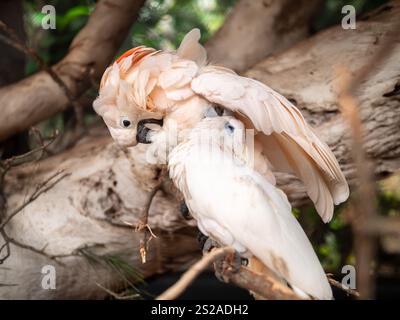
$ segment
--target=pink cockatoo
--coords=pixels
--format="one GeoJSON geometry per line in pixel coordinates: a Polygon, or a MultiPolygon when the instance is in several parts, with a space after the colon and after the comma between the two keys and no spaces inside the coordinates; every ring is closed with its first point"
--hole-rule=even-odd
{"type": "MultiPolygon", "coordinates": [[[[344,202],[349,196],[348,185],[335,157],[329,148],[307,123],[298,108],[284,97],[266,85],[255,80],[241,76],[226,68],[207,64],[206,49],[199,43],[200,35],[199,29],[194,29],[186,35],[177,51],[161,51],[141,46],[129,50],[107,68],[101,80],[99,96],[94,103],[94,109],[104,120],[114,140],[121,145],[133,146],[140,142],[160,144],[159,148],[164,148],[165,137],[170,129],[175,126],[178,133],[194,127],[199,121],[213,113],[230,114],[243,122],[248,129],[255,129],[255,170],[264,176],[274,186],[276,178],[272,172],[282,172],[294,174],[302,181],[308,194],[324,222],[331,221],[334,205],[344,202]],[[141,125],[147,122],[158,122],[154,119],[163,120],[163,127],[150,132],[141,125]]],[[[182,139],[178,136],[176,143],[182,139]]]]}
{"type": "Polygon", "coordinates": [[[183,193],[186,204],[196,221],[201,232],[221,245],[233,247],[241,256],[249,260],[249,269],[263,271],[254,262],[259,261],[275,274],[278,280],[285,284],[289,284],[298,295],[303,298],[332,299],[332,292],[326,275],[305,233],[291,211],[291,207],[285,194],[262,175],[252,168],[252,144],[248,144],[243,122],[232,117],[222,116],[203,119],[183,137],[181,142],[170,151],[168,158],[168,170],[171,178],[179,190],[183,193]]]}

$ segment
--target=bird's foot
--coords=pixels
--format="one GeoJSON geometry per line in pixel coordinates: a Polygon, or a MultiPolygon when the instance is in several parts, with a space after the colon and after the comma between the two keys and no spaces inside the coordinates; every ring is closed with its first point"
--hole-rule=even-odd
{"type": "Polygon", "coordinates": [[[247,265],[248,261],[247,259],[243,258],[240,256],[239,252],[235,251],[234,253],[226,255],[226,256],[218,259],[214,261],[215,275],[219,281],[224,282],[228,282],[227,272],[228,273],[238,273],[243,265],[247,265]]]}
{"type": "Polygon", "coordinates": [[[136,139],[138,143],[149,144],[152,142],[149,134],[152,130],[145,126],[147,124],[157,124],[161,126],[163,126],[163,119],[153,119],[149,118],[151,119],[143,119],[138,122],[137,126],[137,130],[136,139]]]}
{"type": "Polygon", "coordinates": [[[202,251],[205,244],[206,240],[207,242],[208,237],[199,231],[198,236],[197,234],[197,239],[199,246],[199,247],[202,251]]]}
{"type": "Polygon", "coordinates": [[[192,218],[192,217],[186,204],[185,201],[182,201],[180,204],[180,210],[182,217],[186,220],[191,220],[192,218]]]}
{"type": "Polygon", "coordinates": [[[209,252],[214,248],[218,248],[220,246],[217,242],[212,239],[208,237],[204,242],[204,244],[202,248],[203,255],[208,253],[209,252]]]}

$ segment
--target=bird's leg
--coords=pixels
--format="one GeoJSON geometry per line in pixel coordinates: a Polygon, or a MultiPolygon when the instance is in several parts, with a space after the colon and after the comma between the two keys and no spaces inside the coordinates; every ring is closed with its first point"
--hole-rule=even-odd
{"type": "Polygon", "coordinates": [[[153,119],[149,118],[151,119],[143,119],[138,122],[137,126],[137,130],[136,139],[138,143],[149,144],[152,142],[149,136],[149,134],[152,130],[146,127],[145,125],[150,123],[151,124],[157,124],[161,126],[162,128],[163,124],[163,119],[153,119]]]}
{"type": "Polygon", "coordinates": [[[227,277],[226,272],[232,273],[236,273],[240,271],[241,267],[243,264],[244,259],[240,256],[239,252],[236,251],[233,253],[225,256],[215,260],[214,264],[215,274],[215,275],[219,281],[223,282],[227,282],[227,277]]]}
{"type": "Polygon", "coordinates": [[[208,237],[201,232],[199,231],[198,235],[197,236],[197,240],[199,244],[199,248],[202,250],[203,250],[206,240],[207,242],[208,237]]]}
{"type": "Polygon", "coordinates": [[[186,204],[184,200],[182,202],[181,200],[180,206],[180,210],[181,214],[185,220],[191,220],[192,218],[192,217],[186,204]]]}

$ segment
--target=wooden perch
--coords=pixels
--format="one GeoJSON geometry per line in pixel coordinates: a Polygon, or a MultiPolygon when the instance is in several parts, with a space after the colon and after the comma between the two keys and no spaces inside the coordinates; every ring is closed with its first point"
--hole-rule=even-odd
{"type": "MultiPolygon", "coordinates": [[[[90,87],[90,78],[99,79],[125,38],[140,8],[144,1],[104,0],[98,2],[86,25],[73,40],[68,53],[63,59],[51,68],[52,70],[66,86],[69,92],[74,98],[78,98],[82,93],[90,87]]],[[[68,107],[70,102],[63,89],[46,71],[41,71],[14,84],[0,88],[0,103],[2,107],[0,133],[0,141],[26,129],[42,120],[46,119],[68,107]]]]}
{"type": "Polygon", "coordinates": [[[301,300],[301,297],[295,294],[292,290],[277,279],[273,272],[265,267],[263,274],[259,274],[242,265],[239,270],[234,270],[234,266],[230,265],[227,256],[235,254],[235,250],[231,247],[223,247],[221,248],[216,248],[207,254],[200,260],[187,270],[177,282],[156,298],[158,300],[173,300],[180,296],[201,272],[205,270],[209,265],[218,259],[222,260],[222,270],[219,271],[226,282],[232,283],[244,289],[249,290],[254,294],[265,299],[274,300],[301,300]]]}

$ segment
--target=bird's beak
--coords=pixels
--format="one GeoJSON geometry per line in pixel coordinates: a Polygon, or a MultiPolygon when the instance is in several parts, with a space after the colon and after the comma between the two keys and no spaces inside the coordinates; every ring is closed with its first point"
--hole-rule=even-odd
{"type": "Polygon", "coordinates": [[[148,144],[152,143],[151,142],[149,135],[149,131],[153,131],[144,125],[149,124],[157,124],[161,126],[163,126],[163,119],[143,119],[138,122],[137,126],[136,141],[139,143],[148,144]]]}

